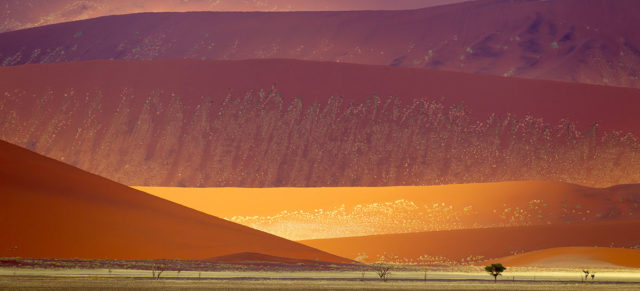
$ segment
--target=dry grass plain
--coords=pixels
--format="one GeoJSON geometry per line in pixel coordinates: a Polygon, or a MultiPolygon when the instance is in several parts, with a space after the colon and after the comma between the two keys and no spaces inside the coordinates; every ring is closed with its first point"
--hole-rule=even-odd
{"type": "Polygon", "coordinates": [[[0,290],[185,290],[385,290],[389,289],[396,290],[638,290],[640,286],[640,270],[624,269],[608,269],[596,270],[596,279],[583,283],[581,270],[559,269],[514,268],[513,271],[506,271],[496,284],[491,277],[475,268],[468,268],[426,271],[427,280],[424,280],[425,273],[416,269],[393,272],[388,282],[381,282],[372,271],[363,272],[345,271],[284,272],[246,271],[241,272],[233,271],[211,272],[184,271],[179,274],[174,271],[164,272],[160,280],[151,280],[151,272],[147,270],[70,269],[38,269],[0,268],[0,290]]]}

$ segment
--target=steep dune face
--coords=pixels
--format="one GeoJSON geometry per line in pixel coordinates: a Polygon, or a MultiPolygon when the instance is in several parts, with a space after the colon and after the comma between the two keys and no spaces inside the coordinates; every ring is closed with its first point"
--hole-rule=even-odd
{"type": "Polygon", "coordinates": [[[196,211],[130,188],[4,142],[0,142],[0,225],[3,234],[0,238],[0,256],[8,257],[57,258],[88,258],[155,259],[160,258],[201,259],[244,252],[255,252],[282,257],[340,262],[348,262],[348,260],[290,241],[196,211]]]}
{"type": "Polygon", "coordinates": [[[634,249],[610,248],[584,247],[563,247],[561,248],[554,248],[535,251],[505,257],[485,262],[485,263],[496,262],[500,262],[504,265],[508,266],[529,267],[554,267],[558,268],[575,267],[581,268],[596,267],[623,267],[636,268],[640,267],[640,250],[634,249]]]}
{"type": "Polygon", "coordinates": [[[176,12],[199,11],[311,11],[370,10],[391,10],[414,9],[463,2],[469,0],[396,0],[392,1],[384,0],[246,0],[242,1],[234,0],[192,0],[188,1],[178,0],[114,0],[108,1],[86,0],[49,0],[45,1],[31,0],[5,0],[0,8],[2,8],[0,26],[0,32],[15,30],[51,24],[85,19],[116,14],[125,14],[145,12],[176,12]]]}
{"type": "Polygon", "coordinates": [[[427,68],[475,73],[633,87],[639,87],[640,47],[640,32],[632,27],[640,13],[640,2],[633,0],[606,1],[601,0],[523,1],[482,0],[416,10],[390,11],[265,13],[166,13],[114,16],[10,32],[0,35],[0,65],[104,59],[154,59],[181,58],[230,60],[268,58],[287,58],[427,68]]]}
{"type": "Polygon", "coordinates": [[[302,241],[304,244],[348,258],[369,262],[384,260],[388,262],[403,262],[437,264],[461,264],[478,262],[493,258],[505,257],[513,254],[549,248],[575,246],[591,246],[631,248],[640,245],[640,233],[636,231],[640,225],[640,220],[620,220],[616,221],[584,223],[580,224],[563,224],[497,228],[458,230],[355,237],[302,241]]]}
{"type": "Polygon", "coordinates": [[[450,184],[518,180],[550,180],[597,186],[640,182],[640,146],[632,133],[640,133],[640,91],[635,89],[516,79],[416,69],[287,60],[219,61],[174,60],[170,61],[98,61],[63,64],[43,64],[0,68],[0,138],[127,185],[271,187],[278,186],[376,186],[450,184]]]}
{"type": "Polygon", "coordinates": [[[563,183],[536,181],[430,186],[380,187],[263,188],[202,188],[166,187],[135,187],[143,191],[177,203],[257,229],[293,240],[326,238],[460,229],[586,222],[606,220],[640,218],[640,185],[628,185],[602,189],[591,188],[563,183]]]}

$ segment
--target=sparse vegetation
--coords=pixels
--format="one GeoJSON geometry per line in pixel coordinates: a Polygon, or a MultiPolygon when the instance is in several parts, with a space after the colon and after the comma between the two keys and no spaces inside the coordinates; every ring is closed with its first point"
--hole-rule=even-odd
{"type": "Polygon", "coordinates": [[[379,278],[385,282],[387,282],[388,279],[391,273],[392,266],[389,264],[382,263],[378,263],[374,265],[376,272],[379,278]]]}
{"type": "MultiPolygon", "coordinates": [[[[97,119],[102,97],[86,98],[70,94],[60,108],[74,120],[83,120],[84,124],[71,124],[55,118],[50,120],[34,118],[1,121],[5,126],[0,138],[24,146],[30,144],[30,128],[44,128],[42,137],[33,144],[42,153],[54,158],[83,156],[82,160],[64,160],[89,171],[130,185],[151,184],[202,186],[274,187],[279,186],[354,186],[425,185],[514,180],[549,180],[571,182],[583,185],[603,186],[640,180],[640,148],[637,138],[631,134],[599,130],[597,123],[584,132],[567,119],[554,125],[532,116],[492,115],[483,120],[472,120],[469,107],[461,105],[448,107],[438,101],[419,99],[407,102],[394,97],[384,98],[375,96],[359,104],[344,104],[341,97],[332,97],[325,103],[303,104],[301,99],[286,100],[274,90],[249,93],[242,97],[231,96],[210,104],[209,98],[203,98],[201,103],[188,107],[180,97],[165,93],[151,94],[138,114],[129,109],[134,98],[125,93],[108,126],[99,127],[90,123],[97,119]],[[71,148],[58,140],[65,127],[80,128],[71,148]],[[106,163],[113,152],[128,152],[127,158],[106,163]],[[181,139],[196,147],[180,147],[181,139]],[[132,149],[127,146],[143,142],[141,146],[132,149]],[[182,175],[168,175],[170,169],[182,175]],[[103,141],[121,141],[101,145],[103,141]],[[166,161],[175,161],[168,169],[166,161]]],[[[13,102],[19,102],[20,96],[4,96],[4,108],[11,108],[13,102]]],[[[53,98],[43,96],[44,107],[33,115],[44,114],[53,98]]],[[[0,116],[15,116],[10,112],[1,112],[0,116]]]]}
{"type": "Polygon", "coordinates": [[[501,263],[496,263],[489,265],[484,268],[486,272],[487,272],[492,276],[494,277],[494,282],[497,282],[497,277],[502,275],[502,271],[503,272],[508,268],[504,267],[501,263]]]}
{"type": "Polygon", "coordinates": [[[158,273],[162,274],[171,271],[171,272],[196,271],[201,272],[210,271],[245,271],[249,270],[258,271],[322,271],[341,270],[362,271],[363,266],[359,264],[296,265],[282,263],[252,262],[250,261],[246,262],[226,263],[196,260],[127,260],[105,259],[44,259],[22,258],[13,257],[15,258],[0,258],[0,267],[8,267],[20,269],[32,269],[36,268],[47,269],[107,269],[107,272],[117,270],[149,270],[154,278],[158,278],[158,273]]]}
{"type": "Polygon", "coordinates": [[[152,267],[152,278],[159,280],[161,275],[164,270],[164,267],[159,265],[153,264],[152,267]]]}
{"type": "Polygon", "coordinates": [[[584,276],[584,280],[582,281],[586,281],[587,280],[590,273],[588,270],[583,270],[584,276]]]}

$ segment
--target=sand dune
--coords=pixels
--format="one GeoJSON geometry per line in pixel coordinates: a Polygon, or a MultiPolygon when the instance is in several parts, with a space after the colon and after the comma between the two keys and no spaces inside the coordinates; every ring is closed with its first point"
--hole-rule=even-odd
{"type": "MultiPolygon", "coordinates": [[[[230,60],[282,58],[427,68],[475,73],[632,87],[640,87],[640,81],[637,69],[640,63],[640,33],[628,24],[637,22],[640,6],[637,0],[500,1],[496,0],[478,0],[451,5],[404,11],[295,12],[291,13],[148,13],[103,17],[0,34],[0,65],[16,65],[30,63],[64,62],[97,59],[203,59],[230,60]]],[[[144,11],[144,6],[122,1],[136,8],[144,11]]],[[[85,5],[89,14],[97,5],[85,5]]],[[[181,1],[172,6],[188,5],[181,1]]],[[[107,4],[98,6],[108,11],[107,4]]]]}
{"type": "Polygon", "coordinates": [[[281,257],[267,255],[259,253],[243,252],[244,253],[239,253],[216,257],[210,258],[206,261],[218,262],[235,263],[274,263],[295,264],[318,265],[325,265],[332,264],[331,262],[312,260],[296,259],[281,257]]]}
{"type": "Polygon", "coordinates": [[[618,219],[640,218],[640,185],[623,185],[601,189],[586,187],[564,183],[536,181],[488,183],[432,186],[284,188],[194,188],[172,187],[135,187],[140,190],[200,211],[294,240],[442,230],[504,226],[569,223],[618,219]]]}
{"type": "Polygon", "coordinates": [[[110,15],[146,12],[175,12],[198,11],[319,11],[348,10],[389,10],[414,9],[460,2],[469,0],[396,0],[392,1],[384,0],[251,0],[247,1],[229,0],[210,1],[206,0],[192,0],[188,1],[176,0],[119,0],[105,1],[55,0],[40,1],[36,0],[5,0],[3,10],[0,14],[3,19],[0,23],[0,32],[15,30],[57,23],[110,15]]]}
{"type": "Polygon", "coordinates": [[[492,258],[498,258],[520,253],[549,248],[576,246],[624,247],[628,248],[640,245],[640,232],[636,231],[640,225],[640,220],[625,220],[571,224],[559,224],[513,227],[460,230],[369,236],[316,240],[300,241],[307,245],[348,258],[371,262],[383,259],[387,261],[435,264],[460,264],[480,262],[492,258]]]}
{"type": "Polygon", "coordinates": [[[636,249],[611,248],[595,247],[561,247],[534,251],[501,258],[484,262],[484,263],[499,262],[506,266],[529,267],[555,267],[560,268],[571,267],[586,268],[609,267],[623,267],[636,268],[640,267],[640,250],[636,249]]]}
{"type": "Polygon", "coordinates": [[[638,142],[632,134],[640,135],[640,90],[405,68],[288,60],[216,61],[164,60],[160,61],[102,61],[32,65],[0,68],[0,138],[127,185],[206,187],[251,187],[386,186],[451,184],[513,180],[554,180],[601,187],[617,184],[640,182],[640,159],[638,142]]]}
{"type": "Polygon", "coordinates": [[[348,260],[290,241],[196,211],[88,173],[5,142],[0,142],[0,230],[0,256],[8,257],[55,258],[86,258],[151,259],[162,258],[199,259],[244,252],[256,252],[274,256],[347,263],[348,260]]]}

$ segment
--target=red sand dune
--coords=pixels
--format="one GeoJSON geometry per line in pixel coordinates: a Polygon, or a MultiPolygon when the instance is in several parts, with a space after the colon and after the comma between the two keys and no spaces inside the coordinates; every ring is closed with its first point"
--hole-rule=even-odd
{"type": "Polygon", "coordinates": [[[595,186],[640,182],[640,159],[638,141],[625,132],[640,134],[640,90],[635,89],[509,78],[406,68],[287,60],[220,61],[167,60],[163,61],[97,61],[0,67],[0,138],[127,185],[272,187],[277,186],[368,186],[448,184],[513,180],[555,180],[595,186]],[[268,90],[275,84],[278,91],[246,96],[248,91],[268,90]]]}
{"type": "Polygon", "coordinates": [[[534,251],[505,257],[484,262],[477,265],[484,265],[491,263],[499,262],[506,266],[523,267],[580,267],[584,268],[593,267],[621,267],[640,268],[640,250],[636,249],[611,248],[593,247],[561,247],[534,251]]]}
{"type": "Polygon", "coordinates": [[[195,188],[173,187],[135,187],[140,190],[200,211],[289,239],[297,240],[459,229],[585,222],[607,220],[640,218],[640,185],[622,185],[601,189],[556,182],[530,181],[430,186],[369,187],[269,188],[195,188]]]}
{"type": "Polygon", "coordinates": [[[0,32],[84,19],[117,14],[124,14],[144,12],[175,12],[198,11],[322,11],[345,10],[391,10],[414,9],[460,2],[469,0],[327,0],[220,0],[213,1],[209,0],[112,0],[108,1],[96,0],[4,0],[0,17],[0,32]]]}
{"type": "Polygon", "coordinates": [[[447,264],[473,263],[493,258],[505,257],[513,254],[543,249],[570,246],[624,247],[625,248],[636,247],[640,245],[640,234],[637,230],[640,226],[640,220],[624,220],[575,224],[559,224],[513,227],[460,230],[384,235],[301,241],[304,244],[348,258],[369,262],[374,262],[383,258],[387,261],[401,262],[447,264]]]}
{"type": "Polygon", "coordinates": [[[0,257],[71,258],[153,259],[160,258],[201,259],[243,252],[257,252],[280,257],[337,262],[350,262],[345,259],[287,240],[199,212],[130,188],[4,142],[0,142],[0,227],[0,257]]]}
{"type": "Polygon", "coordinates": [[[617,0],[510,1],[482,0],[416,10],[390,11],[264,13],[148,13],[106,17],[0,34],[0,65],[104,59],[154,59],[181,58],[230,60],[268,58],[286,58],[428,68],[486,74],[634,87],[640,86],[640,31],[632,27],[640,13],[640,2],[633,0],[617,0]]]}
{"type": "Polygon", "coordinates": [[[239,253],[216,257],[210,258],[206,261],[218,262],[237,263],[275,263],[294,264],[317,265],[325,265],[332,264],[331,262],[312,260],[296,259],[281,257],[267,255],[259,253],[243,252],[244,253],[239,253]]]}

